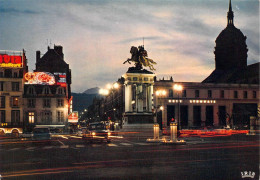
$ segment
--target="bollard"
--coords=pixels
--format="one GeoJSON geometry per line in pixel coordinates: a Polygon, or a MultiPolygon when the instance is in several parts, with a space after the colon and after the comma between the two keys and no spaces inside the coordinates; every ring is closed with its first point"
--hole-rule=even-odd
{"type": "Polygon", "coordinates": [[[256,121],[256,117],[252,116],[250,116],[250,127],[249,134],[251,135],[255,135],[255,127],[256,121]]]}
{"type": "Polygon", "coordinates": [[[171,124],[170,122],[170,140],[174,142],[178,141],[177,140],[177,123],[172,122],[171,124]]]}
{"type": "Polygon", "coordinates": [[[159,140],[159,124],[154,124],[154,140],[159,140]]]}

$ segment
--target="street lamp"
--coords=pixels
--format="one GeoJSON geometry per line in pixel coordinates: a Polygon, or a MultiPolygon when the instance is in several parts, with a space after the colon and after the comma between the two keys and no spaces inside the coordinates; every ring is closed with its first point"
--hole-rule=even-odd
{"type": "Polygon", "coordinates": [[[179,131],[181,129],[180,120],[180,100],[179,93],[183,90],[183,86],[181,85],[175,84],[173,87],[173,89],[177,92],[178,98],[178,120],[177,118],[178,126],[179,131]]]}
{"type": "Polygon", "coordinates": [[[156,98],[156,108],[155,106],[156,114],[156,121],[158,124],[158,114],[157,116],[158,107],[162,112],[164,108],[162,108],[164,107],[159,104],[159,99],[156,97],[162,97],[166,95],[166,91],[164,90],[158,90],[155,92],[156,98]],[[158,103],[157,105],[157,101],[158,99],[158,103]]]}

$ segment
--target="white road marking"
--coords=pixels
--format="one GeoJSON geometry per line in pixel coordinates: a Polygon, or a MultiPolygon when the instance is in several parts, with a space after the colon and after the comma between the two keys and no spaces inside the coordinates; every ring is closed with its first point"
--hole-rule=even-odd
{"type": "Polygon", "coordinates": [[[150,144],[144,143],[136,143],[134,144],[143,145],[148,145],[150,144]]]}
{"type": "Polygon", "coordinates": [[[9,151],[13,151],[21,149],[19,148],[12,148],[14,149],[10,149],[9,151]]]}
{"type": "Polygon", "coordinates": [[[62,145],[64,146],[60,146],[60,148],[69,148],[69,146],[67,145],[62,145]]]}
{"type": "Polygon", "coordinates": [[[76,145],[76,148],[81,148],[85,147],[85,145],[76,145]]]}
{"type": "Polygon", "coordinates": [[[52,146],[46,146],[41,149],[50,149],[54,147],[52,146]]]}
{"type": "Polygon", "coordinates": [[[119,143],[122,145],[127,146],[131,146],[133,144],[125,143],[119,143]]]}
{"type": "Polygon", "coordinates": [[[118,146],[119,145],[113,144],[107,144],[107,146],[112,147],[118,146]]]}
{"type": "Polygon", "coordinates": [[[27,151],[31,151],[35,149],[37,147],[30,147],[26,148],[27,151]]]}

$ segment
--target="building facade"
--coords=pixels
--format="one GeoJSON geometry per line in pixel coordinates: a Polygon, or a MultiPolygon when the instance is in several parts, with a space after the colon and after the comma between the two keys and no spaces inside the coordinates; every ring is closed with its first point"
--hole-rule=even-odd
{"type": "Polygon", "coordinates": [[[28,72],[25,76],[25,82],[23,98],[24,98],[24,121],[28,129],[36,126],[39,127],[47,127],[61,131],[65,130],[69,126],[68,117],[72,111],[71,102],[72,99],[71,94],[71,71],[68,64],[64,61],[64,57],[63,50],[62,46],[55,46],[54,44],[54,49],[48,48],[47,52],[41,57],[40,51],[36,51],[36,68],[34,72],[28,72]]]}
{"type": "Polygon", "coordinates": [[[23,109],[23,102],[24,80],[24,75],[28,70],[27,64],[27,60],[25,54],[25,50],[21,51],[0,51],[0,133],[11,133],[16,134],[21,133],[24,126],[23,119],[24,112],[23,109]]]}
{"type": "Polygon", "coordinates": [[[154,88],[155,91],[166,91],[165,95],[155,97],[155,103],[163,107],[158,113],[158,122],[161,127],[168,127],[171,121],[180,122],[181,128],[197,128],[210,126],[213,127],[218,127],[231,126],[240,128],[249,125],[250,116],[256,117],[259,106],[259,85],[241,84],[219,84],[205,83],[183,82],[174,82],[156,81],[154,88]],[[181,85],[183,87],[182,91],[177,91],[173,88],[175,84],[181,85]]]}

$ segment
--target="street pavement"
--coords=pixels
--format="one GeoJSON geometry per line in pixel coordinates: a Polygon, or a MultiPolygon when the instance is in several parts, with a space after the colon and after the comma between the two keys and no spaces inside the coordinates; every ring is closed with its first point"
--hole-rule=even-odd
{"type": "Polygon", "coordinates": [[[259,136],[248,136],[244,134],[240,134],[222,137],[209,137],[205,138],[195,137],[186,137],[187,145],[166,145],[158,143],[147,143],[145,140],[152,137],[145,137],[140,134],[132,135],[125,133],[114,137],[111,143],[101,143],[103,142],[89,143],[84,141],[79,137],[75,135],[54,135],[50,141],[38,141],[0,138],[0,174],[1,179],[82,179],[243,179],[240,172],[249,171],[256,173],[253,179],[259,179],[259,136]]]}

